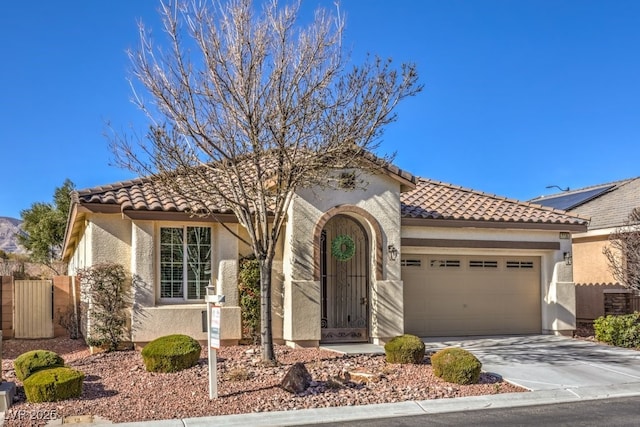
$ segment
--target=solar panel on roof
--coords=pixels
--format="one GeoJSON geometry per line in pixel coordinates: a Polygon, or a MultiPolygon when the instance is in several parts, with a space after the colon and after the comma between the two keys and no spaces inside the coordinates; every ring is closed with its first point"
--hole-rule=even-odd
{"type": "Polygon", "coordinates": [[[611,185],[607,186],[594,188],[568,194],[563,194],[555,196],[541,198],[534,202],[548,207],[564,210],[569,210],[597,197],[602,194],[615,187],[615,185],[611,185]]]}

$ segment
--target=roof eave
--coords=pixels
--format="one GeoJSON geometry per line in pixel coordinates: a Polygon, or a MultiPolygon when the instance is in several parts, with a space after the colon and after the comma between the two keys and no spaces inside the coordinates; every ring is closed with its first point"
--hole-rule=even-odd
{"type": "Polygon", "coordinates": [[[467,220],[453,219],[419,218],[405,217],[401,219],[401,226],[445,227],[474,228],[520,229],[537,230],[583,232],[587,230],[587,224],[570,224],[564,223],[542,222],[506,221],[467,220]]]}

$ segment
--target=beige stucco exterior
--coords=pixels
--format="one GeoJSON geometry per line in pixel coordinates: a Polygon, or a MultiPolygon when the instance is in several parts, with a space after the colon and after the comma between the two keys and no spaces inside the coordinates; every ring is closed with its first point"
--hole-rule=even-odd
{"type": "Polygon", "coordinates": [[[351,216],[365,228],[370,244],[371,258],[369,267],[370,275],[370,336],[373,343],[383,342],[394,336],[402,334],[403,328],[402,314],[403,306],[399,262],[389,262],[384,249],[391,245],[400,248],[400,183],[386,175],[361,174],[358,178],[367,182],[366,188],[350,190],[321,189],[317,188],[300,191],[293,201],[288,212],[288,220],[284,242],[283,270],[284,280],[284,341],[291,345],[317,345],[321,339],[320,320],[320,282],[317,270],[317,261],[311,248],[317,247],[321,225],[337,214],[351,216]]]}
{"type": "Polygon", "coordinates": [[[577,310],[576,315],[577,319],[588,321],[606,315],[604,302],[605,294],[611,292],[628,292],[625,288],[617,282],[610,270],[607,259],[603,252],[605,248],[610,248],[609,235],[615,229],[603,229],[574,235],[572,248],[573,252],[573,265],[574,279],[576,286],[576,300],[577,310]]]}
{"type": "Polygon", "coordinates": [[[617,283],[609,268],[607,259],[603,252],[605,248],[610,247],[608,234],[602,234],[588,237],[574,237],[572,247],[573,253],[574,279],[576,284],[587,285],[611,285],[617,283]]]}
{"type": "MultiPolygon", "coordinates": [[[[400,198],[403,182],[389,174],[375,174],[360,172],[359,181],[367,183],[364,187],[351,190],[324,188],[303,189],[297,193],[288,209],[286,226],[282,233],[272,270],[272,324],[274,341],[294,346],[317,346],[321,339],[321,286],[318,243],[324,226],[335,215],[348,216],[362,226],[369,244],[368,273],[369,318],[367,326],[369,340],[374,343],[383,343],[404,332],[404,305],[401,254],[444,254],[536,257],[540,259],[540,332],[566,335],[575,328],[575,298],[572,278],[567,272],[564,254],[572,251],[570,239],[561,238],[560,232],[546,229],[491,228],[470,226],[444,227],[402,224],[400,198]],[[408,240],[438,242],[435,246],[402,243],[408,240]],[[389,246],[399,249],[400,255],[396,260],[389,256],[389,246]],[[493,247],[474,246],[472,242],[494,242],[493,247]],[[472,243],[470,247],[461,246],[460,242],[472,243]]],[[[162,226],[202,225],[212,227],[212,281],[217,293],[225,295],[226,301],[222,311],[221,340],[228,344],[237,343],[242,337],[237,285],[238,258],[252,252],[233,233],[246,237],[244,229],[236,223],[226,223],[229,230],[214,221],[133,219],[124,212],[109,214],[85,212],[82,217],[83,225],[75,227],[80,234],[69,258],[69,270],[72,275],[79,269],[104,262],[120,263],[128,267],[132,275],[131,341],[140,345],[164,335],[182,333],[204,342],[207,338],[202,321],[206,306],[204,302],[182,303],[161,300],[159,296],[159,231],[162,226]]],[[[90,298],[84,294],[85,303],[90,304],[90,298]]]]}

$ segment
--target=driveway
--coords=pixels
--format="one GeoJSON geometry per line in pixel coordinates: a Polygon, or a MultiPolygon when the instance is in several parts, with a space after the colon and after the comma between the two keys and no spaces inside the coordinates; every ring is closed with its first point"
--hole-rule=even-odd
{"type": "Polygon", "coordinates": [[[472,352],[483,364],[483,371],[498,374],[508,381],[532,390],[569,389],[588,386],[606,386],[640,382],[640,351],[623,349],[570,338],[547,335],[526,335],[528,336],[423,338],[427,351],[440,349],[449,346],[459,346],[472,352]]]}

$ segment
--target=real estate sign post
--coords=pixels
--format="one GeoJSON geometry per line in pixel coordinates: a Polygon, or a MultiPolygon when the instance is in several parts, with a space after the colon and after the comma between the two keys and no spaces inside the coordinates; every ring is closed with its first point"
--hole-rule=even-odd
{"type": "Polygon", "coordinates": [[[210,399],[214,399],[218,397],[217,392],[217,358],[216,351],[220,346],[220,337],[221,309],[220,304],[224,303],[225,299],[223,295],[213,295],[213,286],[207,286],[207,294],[205,298],[207,305],[208,344],[209,376],[209,395],[210,399]]]}

